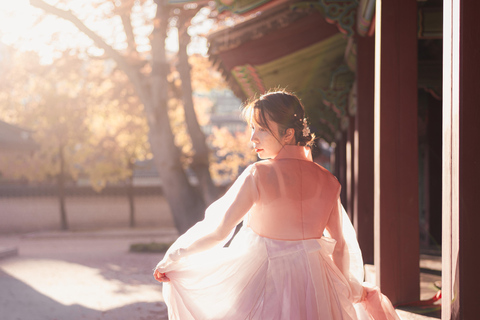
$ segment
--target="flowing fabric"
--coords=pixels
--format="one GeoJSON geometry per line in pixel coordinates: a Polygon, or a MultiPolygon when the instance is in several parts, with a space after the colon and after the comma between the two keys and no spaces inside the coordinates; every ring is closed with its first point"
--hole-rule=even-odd
{"type": "Polygon", "coordinates": [[[158,270],[167,274],[171,282],[163,283],[163,296],[168,307],[169,319],[189,320],[240,319],[278,320],[355,319],[395,320],[399,318],[389,300],[376,287],[363,282],[363,263],[354,228],[339,200],[340,186],[337,180],[324,168],[312,162],[308,147],[285,146],[275,159],[258,162],[248,167],[224,196],[208,208],[204,219],[178,238],[157,266],[158,270]],[[230,240],[236,225],[242,220],[244,225],[227,248],[223,246],[230,240]]]}

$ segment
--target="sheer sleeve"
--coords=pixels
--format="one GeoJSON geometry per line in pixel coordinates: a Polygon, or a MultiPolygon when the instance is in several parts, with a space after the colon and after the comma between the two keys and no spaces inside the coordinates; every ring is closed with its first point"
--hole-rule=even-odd
{"type": "Polygon", "coordinates": [[[175,262],[183,257],[210,249],[216,247],[222,247],[229,241],[233,234],[236,226],[242,221],[245,215],[258,199],[258,193],[255,181],[255,165],[251,165],[241,174],[225,194],[207,208],[204,219],[196,224],[177,239],[167,251],[163,260],[158,263],[157,268],[162,272],[167,272],[174,269],[175,262]]]}
{"type": "Polygon", "coordinates": [[[379,287],[368,283],[364,282],[364,274],[362,254],[357,241],[355,230],[339,199],[338,198],[337,205],[333,208],[326,227],[327,235],[333,238],[336,242],[332,255],[333,262],[344,276],[348,284],[351,291],[351,301],[363,307],[369,319],[380,320],[400,320],[400,319],[389,299],[381,293],[379,287]]]}
{"type": "Polygon", "coordinates": [[[332,256],[333,262],[344,276],[348,283],[352,294],[351,301],[357,301],[361,300],[363,293],[362,285],[364,277],[363,261],[361,251],[359,247],[354,228],[340,201],[339,197],[337,203],[333,208],[326,226],[327,235],[334,239],[336,243],[332,256]]]}

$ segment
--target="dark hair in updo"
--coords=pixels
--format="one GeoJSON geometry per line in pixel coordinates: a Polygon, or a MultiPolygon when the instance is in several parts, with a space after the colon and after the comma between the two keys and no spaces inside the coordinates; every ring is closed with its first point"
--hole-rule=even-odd
{"type": "Polygon", "coordinates": [[[266,129],[276,136],[269,127],[267,119],[278,124],[278,135],[284,135],[288,128],[293,128],[295,132],[295,141],[297,146],[309,146],[313,144],[315,137],[313,134],[303,135],[303,128],[304,130],[303,120],[305,116],[304,108],[297,96],[284,90],[265,93],[264,94],[246,105],[243,111],[243,118],[250,124],[253,122],[266,129]]]}

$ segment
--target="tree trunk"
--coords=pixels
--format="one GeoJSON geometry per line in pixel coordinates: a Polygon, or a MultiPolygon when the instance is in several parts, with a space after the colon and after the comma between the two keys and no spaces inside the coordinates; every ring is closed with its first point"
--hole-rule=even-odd
{"type": "Polygon", "coordinates": [[[178,27],[179,38],[178,69],[180,75],[182,91],[182,97],[186,122],[188,131],[191,138],[194,154],[191,166],[196,175],[199,180],[204,200],[206,204],[210,204],[218,198],[218,189],[213,183],[209,169],[209,149],[206,143],[206,139],[205,135],[201,129],[195,112],[193,100],[193,92],[191,84],[191,67],[188,60],[187,45],[191,42],[191,38],[187,31],[193,14],[189,14],[184,10],[179,16],[178,27]]]}
{"type": "Polygon", "coordinates": [[[144,105],[149,125],[149,140],[156,165],[162,181],[164,193],[171,210],[177,230],[182,233],[204,216],[205,204],[202,196],[195,188],[190,185],[180,161],[180,152],[175,145],[168,115],[167,100],[167,77],[169,73],[169,67],[166,59],[165,44],[169,13],[169,6],[163,0],[154,0],[157,5],[156,15],[154,19],[154,28],[150,37],[152,50],[151,59],[152,70],[149,76],[143,75],[138,64],[130,64],[127,59],[111,46],[106,43],[101,37],[90,29],[70,11],[65,11],[40,0],[30,0],[30,4],[52,14],[71,22],[82,32],[92,39],[98,47],[102,48],[108,56],[116,62],[119,68],[123,70],[135,88],[136,92],[144,105]]]}
{"type": "Polygon", "coordinates": [[[130,228],[134,228],[135,226],[135,208],[134,197],[133,176],[134,163],[131,159],[129,162],[129,168],[132,172],[128,180],[127,191],[127,196],[129,204],[129,224],[130,228]]]}
{"type": "Polygon", "coordinates": [[[59,148],[59,154],[58,154],[60,162],[60,171],[57,178],[58,195],[59,203],[60,216],[61,226],[61,230],[68,230],[68,226],[66,213],[65,202],[65,169],[64,150],[64,146],[61,145],[59,148]]]}
{"type": "Polygon", "coordinates": [[[162,180],[163,191],[170,206],[176,227],[181,234],[203,217],[205,206],[202,196],[190,185],[180,160],[180,151],[174,143],[174,137],[171,128],[167,104],[168,89],[167,76],[169,72],[169,66],[166,59],[165,44],[167,26],[169,13],[167,6],[160,5],[157,1],[157,11],[154,23],[155,27],[151,35],[152,55],[151,96],[151,103],[146,105],[146,109],[151,108],[153,117],[149,117],[150,130],[149,134],[152,151],[155,156],[154,159],[162,180]]]}

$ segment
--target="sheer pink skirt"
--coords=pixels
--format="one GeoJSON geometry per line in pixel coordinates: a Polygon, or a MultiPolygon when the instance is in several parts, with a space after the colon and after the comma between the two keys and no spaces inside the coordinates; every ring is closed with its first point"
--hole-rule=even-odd
{"type": "Polygon", "coordinates": [[[256,319],[261,320],[374,319],[399,319],[389,301],[375,288],[368,288],[369,296],[379,300],[370,305],[368,299],[356,304],[352,303],[348,283],[329,257],[333,245],[326,240],[281,241],[265,238],[256,234],[249,228],[243,227],[228,248],[217,248],[180,260],[175,271],[167,273],[171,281],[163,284],[163,294],[168,310],[170,320],[209,319],[227,320],[256,319]]]}

